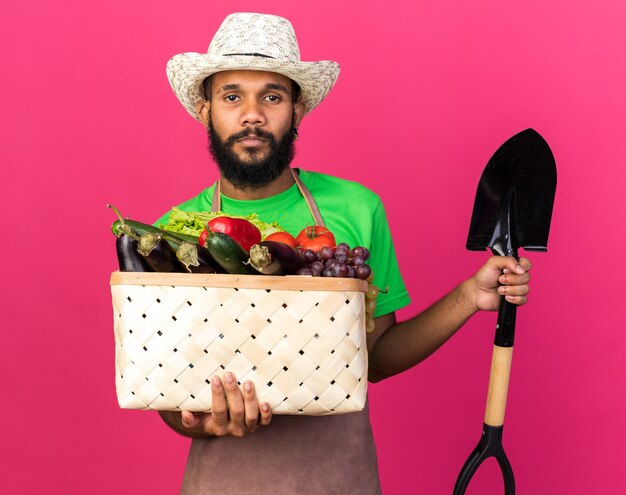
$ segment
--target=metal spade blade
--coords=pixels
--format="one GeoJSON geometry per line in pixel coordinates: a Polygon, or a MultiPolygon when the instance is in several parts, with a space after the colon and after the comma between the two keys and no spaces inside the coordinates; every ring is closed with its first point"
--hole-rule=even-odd
{"type": "Polygon", "coordinates": [[[486,165],[478,184],[466,248],[470,250],[484,250],[490,247],[495,254],[504,255],[513,255],[513,251],[522,246],[526,251],[546,251],[556,186],[556,167],[553,155],[546,141],[534,129],[527,129],[510,138],[499,148],[486,165]]]}

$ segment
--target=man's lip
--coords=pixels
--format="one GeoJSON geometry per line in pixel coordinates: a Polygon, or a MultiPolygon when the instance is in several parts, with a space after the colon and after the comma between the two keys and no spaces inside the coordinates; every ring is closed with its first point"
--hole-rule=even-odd
{"type": "Polygon", "coordinates": [[[265,141],[265,139],[257,135],[248,135],[238,140],[239,141],[253,140],[254,141],[265,141]]]}
{"type": "Polygon", "coordinates": [[[260,137],[256,136],[246,136],[246,137],[239,140],[237,142],[244,145],[253,146],[258,146],[265,143],[267,141],[266,140],[260,137]]]}

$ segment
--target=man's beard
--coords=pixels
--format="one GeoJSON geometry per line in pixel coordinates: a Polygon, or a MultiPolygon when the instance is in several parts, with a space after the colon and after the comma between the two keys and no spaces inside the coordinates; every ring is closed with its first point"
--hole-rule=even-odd
{"type": "Polygon", "coordinates": [[[209,150],[219,169],[222,177],[230,182],[238,189],[258,189],[269,184],[279,177],[284,170],[288,168],[295,155],[294,139],[297,134],[294,126],[277,142],[272,134],[261,129],[249,127],[223,140],[217,134],[209,120],[208,130],[209,142],[209,150]],[[233,149],[235,142],[251,134],[255,135],[266,140],[270,148],[269,152],[265,158],[256,158],[260,153],[257,149],[249,148],[244,151],[250,157],[250,161],[241,161],[233,149]]]}

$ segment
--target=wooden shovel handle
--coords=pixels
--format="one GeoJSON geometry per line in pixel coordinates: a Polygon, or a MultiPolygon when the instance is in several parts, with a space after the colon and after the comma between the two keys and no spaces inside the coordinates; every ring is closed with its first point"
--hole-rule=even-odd
{"type": "Polygon", "coordinates": [[[484,423],[490,426],[503,426],[504,420],[509,382],[513,351],[513,347],[502,347],[495,344],[493,348],[491,367],[486,406],[485,410],[484,423]]]}

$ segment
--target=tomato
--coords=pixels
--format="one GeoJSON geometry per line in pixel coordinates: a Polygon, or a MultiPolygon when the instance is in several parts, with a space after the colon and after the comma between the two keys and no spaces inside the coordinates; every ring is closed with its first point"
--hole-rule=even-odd
{"type": "Polygon", "coordinates": [[[287,232],[274,232],[266,237],[264,240],[271,241],[280,242],[288,245],[296,249],[297,245],[296,239],[289,233],[287,232]]]}
{"type": "Polygon", "coordinates": [[[310,249],[316,252],[325,247],[335,247],[336,243],[335,238],[331,231],[328,228],[319,226],[307,226],[299,234],[296,239],[297,246],[301,247],[303,250],[310,249]]]}

